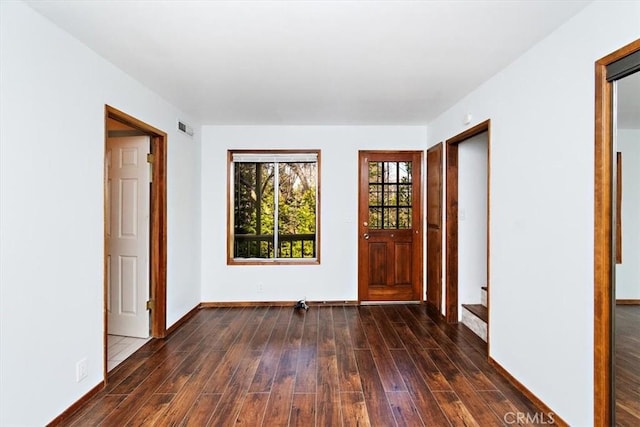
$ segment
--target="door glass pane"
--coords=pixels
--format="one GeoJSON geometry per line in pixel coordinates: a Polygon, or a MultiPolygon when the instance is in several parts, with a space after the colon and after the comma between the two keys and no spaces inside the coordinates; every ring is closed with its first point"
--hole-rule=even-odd
{"type": "Polygon", "coordinates": [[[405,184],[400,184],[398,191],[398,205],[406,207],[412,205],[412,196],[411,192],[413,186],[405,184]]]}
{"type": "Polygon", "coordinates": [[[374,183],[378,183],[382,182],[382,163],[380,162],[369,162],[369,182],[374,183]]]}
{"type": "Polygon", "coordinates": [[[396,162],[384,162],[383,164],[385,181],[388,183],[393,183],[397,182],[398,174],[398,163],[396,162]]]}
{"type": "Polygon", "coordinates": [[[399,162],[398,166],[399,174],[399,182],[404,183],[408,183],[412,182],[411,175],[411,162],[399,162]]]}
{"type": "Polygon", "coordinates": [[[369,162],[369,229],[410,229],[412,213],[412,183],[411,162],[369,162]]]}
{"type": "Polygon", "coordinates": [[[411,208],[399,208],[398,213],[398,228],[401,229],[410,229],[412,226],[411,218],[412,220],[411,212],[411,208]]]}
{"type": "Polygon", "coordinates": [[[397,204],[397,186],[395,185],[385,185],[384,188],[384,195],[383,202],[384,206],[396,206],[397,204]]]}
{"type": "Polygon", "coordinates": [[[383,221],[383,229],[397,229],[397,208],[390,207],[386,207],[382,209],[384,214],[383,221]]]}
{"type": "Polygon", "coordinates": [[[382,218],[381,208],[374,207],[370,207],[369,210],[369,228],[374,229],[378,229],[382,228],[381,220],[382,218]]]}

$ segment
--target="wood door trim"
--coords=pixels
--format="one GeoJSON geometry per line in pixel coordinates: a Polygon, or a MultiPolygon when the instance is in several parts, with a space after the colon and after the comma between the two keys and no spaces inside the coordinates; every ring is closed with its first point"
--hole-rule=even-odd
{"type": "Polygon", "coordinates": [[[622,194],[623,189],[622,170],[622,152],[616,152],[616,164],[617,168],[616,177],[616,264],[622,264],[622,194]]]}
{"type": "Polygon", "coordinates": [[[418,157],[420,166],[417,181],[421,191],[413,193],[415,204],[418,212],[414,212],[413,218],[416,232],[413,237],[413,253],[420,262],[413,262],[412,267],[412,273],[414,280],[420,284],[420,289],[416,291],[419,300],[422,300],[424,293],[424,278],[423,274],[424,266],[424,251],[423,246],[424,242],[422,225],[424,221],[424,217],[422,193],[424,190],[422,168],[423,170],[424,152],[420,150],[358,150],[358,223],[356,229],[357,233],[358,267],[358,303],[368,300],[363,297],[368,294],[368,289],[362,279],[363,275],[363,263],[360,258],[362,241],[361,234],[362,219],[360,217],[362,206],[368,206],[367,194],[361,194],[360,188],[368,186],[368,175],[362,173],[362,163],[366,156],[370,154],[409,155],[413,157],[418,157]]]}
{"type": "Polygon", "coordinates": [[[612,177],[613,173],[612,104],[612,83],[606,80],[606,67],[610,64],[640,50],[640,38],[595,62],[595,131],[594,224],[594,426],[609,426],[613,420],[612,359],[612,321],[614,297],[613,292],[613,277],[614,266],[612,233],[614,220],[612,206],[613,198],[612,177]]]}
{"type": "Polygon", "coordinates": [[[490,205],[490,180],[490,120],[487,120],[451,138],[446,141],[446,218],[445,223],[446,243],[445,255],[446,263],[446,287],[445,306],[446,310],[445,317],[449,323],[458,323],[458,145],[479,134],[487,131],[487,151],[487,255],[487,295],[489,299],[489,283],[490,249],[489,243],[490,205]]]}
{"type": "MultiPolygon", "coordinates": [[[[154,301],[154,306],[151,312],[151,336],[155,338],[164,338],[167,332],[166,323],[167,226],[167,199],[166,194],[167,166],[167,137],[166,133],[106,104],[105,107],[105,153],[108,133],[108,120],[113,119],[141,131],[150,136],[151,151],[154,156],[152,171],[152,179],[150,209],[150,280],[151,284],[150,299],[154,301]]],[[[106,361],[107,343],[107,265],[105,256],[103,268],[104,281],[103,285],[104,299],[104,356],[106,361]]],[[[106,211],[107,207],[105,202],[104,254],[107,254],[106,239],[106,211]]],[[[105,199],[106,201],[106,174],[104,178],[105,199]]],[[[106,383],[107,371],[105,362],[104,375],[106,383]]]]}
{"type": "MultiPolygon", "coordinates": [[[[442,263],[443,259],[442,254],[442,220],[443,176],[443,141],[427,149],[426,163],[427,169],[425,176],[426,186],[425,190],[427,199],[427,211],[425,223],[427,238],[429,240],[429,230],[430,224],[428,216],[430,203],[429,196],[429,168],[428,161],[430,153],[438,152],[440,157],[439,170],[439,179],[440,183],[437,195],[439,207],[438,220],[439,234],[439,257],[435,260],[438,265],[438,274],[440,278],[439,282],[435,284],[437,297],[435,303],[429,300],[429,294],[430,284],[427,282],[427,303],[434,306],[440,313],[442,309],[442,263]]],[[[430,269],[429,260],[430,254],[427,252],[427,278],[429,278],[429,273],[430,269]]],[[[427,240],[427,248],[429,244],[427,240]]]]}

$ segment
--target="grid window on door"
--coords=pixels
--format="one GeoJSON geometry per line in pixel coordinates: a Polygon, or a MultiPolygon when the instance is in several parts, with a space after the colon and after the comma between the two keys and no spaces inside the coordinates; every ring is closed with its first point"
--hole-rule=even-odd
{"type": "Polygon", "coordinates": [[[412,225],[412,162],[369,162],[369,215],[368,228],[373,229],[410,229],[412,225]]]}
{"type": "Polygon", "coordinates": [[[232,216],[230,262],[317,261],[318,257],[317,231],[318,227],[318,160],[319,152],[257,152],[235,151],[230,153],[231,166],[232,209],[230,213],[232,216]]]}

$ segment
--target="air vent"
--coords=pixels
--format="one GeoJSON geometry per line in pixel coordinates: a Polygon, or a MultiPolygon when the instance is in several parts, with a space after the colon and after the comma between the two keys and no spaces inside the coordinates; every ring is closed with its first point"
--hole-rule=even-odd
{"type": "Polygon", "coordinates": [[[193,136],[194,132],[192,127],[185,123],[180,121],[178,121],[178,130],[190,136],[193,136]]]}

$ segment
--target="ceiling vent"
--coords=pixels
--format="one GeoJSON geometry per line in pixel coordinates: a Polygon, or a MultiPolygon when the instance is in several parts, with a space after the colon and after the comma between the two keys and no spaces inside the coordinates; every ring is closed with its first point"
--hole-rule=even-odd
{"type": "Polygon", "coordinates": [[[192,127],[189,125],[181,121],[178,121],[178,130],[190,136],[193,136],[194,132],[192,127]]]}

